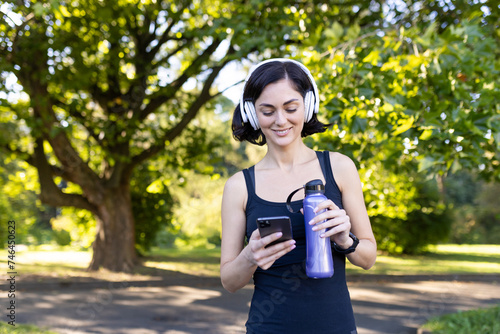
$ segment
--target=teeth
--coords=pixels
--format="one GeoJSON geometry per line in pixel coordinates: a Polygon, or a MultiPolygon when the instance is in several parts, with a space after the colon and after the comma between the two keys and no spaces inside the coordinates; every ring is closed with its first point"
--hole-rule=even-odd
{"type": "Polygon", "coordinates": [[[284,133],[288,132],[288,128],[287,130],[277,130],[275,131],[279,134],[286,134],[284,133]]]}

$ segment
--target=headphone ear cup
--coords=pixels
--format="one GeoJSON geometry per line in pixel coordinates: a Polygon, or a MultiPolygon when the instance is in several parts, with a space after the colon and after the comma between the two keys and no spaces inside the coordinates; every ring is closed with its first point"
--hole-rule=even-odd
{"type": "Polygon", "coordinates": [[[257,119],[256,112],[253,102],[247,101],[244,104],[245,112],[248,118],[248,120],[254,129],[255,130],[257,130],[261,127],[260,126],[257,119]]]}
{"type": "Polygon", "coordinates": [[[313,92],[312,91],[308,91],[305,96],[304,100],[305,114],[305,123],[309,122],[312,118],[314,112],[315,106],[315,97],[313,92]]]}
{"type": "Polygon", "coordinates": [[[243,102],[241,105],[240,103],[240,112],[242,119],[243,123],[247,123],[248,122],[248,118],[247,113],[245,109],[243,102]]]}

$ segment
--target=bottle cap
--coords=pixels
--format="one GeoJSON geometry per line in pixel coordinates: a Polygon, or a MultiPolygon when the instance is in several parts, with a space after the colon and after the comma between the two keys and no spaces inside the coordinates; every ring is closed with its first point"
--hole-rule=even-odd
{"type": "Polygon", "coordinates": [[[307,182],[305,186],[304,185],[305,190],[305,194],[318,193],[316,192],[324,193],[324,190],[325,188],[321,180],[317,179],[307,182]]]}

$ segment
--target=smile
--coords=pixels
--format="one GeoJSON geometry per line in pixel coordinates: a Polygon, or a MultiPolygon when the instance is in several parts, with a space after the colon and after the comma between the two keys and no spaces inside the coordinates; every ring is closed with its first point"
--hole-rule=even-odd
{"type": "Polygon", "coordinates": [[[290,132],[291,128],[287,128],[289,129],[277,130],[272,130],[279,136],[285,136],[290,132]]]}

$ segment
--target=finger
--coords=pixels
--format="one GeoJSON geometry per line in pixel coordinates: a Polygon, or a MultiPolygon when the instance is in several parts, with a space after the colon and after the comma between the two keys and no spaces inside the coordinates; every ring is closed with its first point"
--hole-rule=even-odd
{"type": "Polygon", "coordinates": [[[314,224],[312,228],[313,231],[319,230],[327,228],[333,228],[339,225],[348,223],[350,228],[350,220],[349,216],[345,215],[341,215],[339,216],[335,216],[323,219],[323,216],[318,218],[323,220],[318,223],[314,224]]]}
{"type": "Polygon", "coordinates": [[[320,234],[320,237],[324,238],[329,237],[338,236],[342,234],[348,235],[350,230],[351,230],[351,224],[349,220],[347,220],[330,228],[325,229],[323,230],[319,230],[320,234]]]}
{"type": "Polygon", "coordinates": [[[260,232],[258,229],[255,229],[252,233],[249,240],[257,240],[261,239],[260,232]]]}
{"type": "Polygon", "coordinates": [[[278,243],[267,248],[267,251],[270,253],[268,254],[273,254],[281,251],[291,246],[296,244],[296,241],[293,239],[289,239],[291,240],[286,240],[278,243]]]}
{"type": "Polygon", "coordinates": [[[270,267],[271,267],[274,262],[289,252],[296,248],[295,241],[296,240],[289,240],[273,246],[270,248],[276,248],[281,249],[276,252],[273,253],[269,256],[260,260],[261,264],[258,266],[265,270],[266,270],[270,267]]]}
{"type": "Polygon", "coordinates": [[[319,212],[326,209],[327,210],[339,210],[339,207],[331,200],[326,200],[324,201],[319,203],[315,209],[314,211],[317,212],[319,212]]]}
{"type": "Polygon", "coordinates": [[[324,238],[328,237],[332,237],[336,235],[344,234],[348,235],[350,230],[350,224],[346,223],[342,224],[341,224],[334,227],[333,228],[324,230],[325,231],[320,234],[320,237],[324,238]]]}
{"type": "Polygon", "coordinates": [[[292,239],[291,240],[287,240],[268,247],[264,248],[257,254],[258,260],[258,261],[262,263],[266,263],[270,261],[274,261],[276,258],[276,254],[279,253],[288,248],[295,245],[296,241],[292,239]]]}
{"type": "Polygon", "coordinates": [[[261,241],[263,246],[264,247],[277,240],[283,236],[283,233],[281,232],[276,232],[262,238],[261,237],[261,241]]]}
{"type": "Polygon", "coordinates": [[[341,209],[337,209],[333,210],[327,210],[316,215],[309,223],[311,225],[315,225],[321,222],[322,223],[326,221],[332,220],[339,217],[347,216],[345,210],[341,209]]]}

